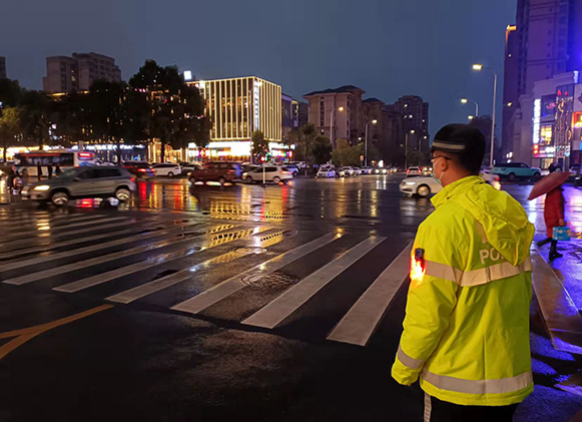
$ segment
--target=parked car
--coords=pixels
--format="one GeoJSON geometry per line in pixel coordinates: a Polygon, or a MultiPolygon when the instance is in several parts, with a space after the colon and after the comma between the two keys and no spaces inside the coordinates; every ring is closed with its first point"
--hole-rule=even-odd
{"type": "Polygon", "coordinates": [[[576,187],[580,186],[582,183],[582,165],[578,164],[575,164],[571,166],[570,171],[571,174],[568,179],[568,182],[574,183],[576,187]]]}
{"type": "Polygon", "coordinates": [[[195,163],[191,162],[179,161],[178,163],[181,169],[181,174],[187,174],[192,171],[201,167],[201,163],[195,163]]]}
{"type": "Polygon", "coordinates": [[[305,162],[301,161],[294,161],[289,163],[290,164],[294,165],[300,169],[304,169],[308,166],[307,165],[305,162]]]}
{"type": "MultiPolygon", "coordinates": [[[[408,196],[412,196],[416,195],[422,197],[427,197],[431,195],[440,192],[442,186],[434,176],[429,177],[413,177],[404,179],[399,186],[400,192],[408,196]]],[[[489,183],[498,190],[502,189],[500,184],[498,181],[495,183],[489,183]]]]}
{"type": "Polygon", "coordinates": [[[152,169],[150,163],[143,161],[131,161],[127,162],[123,162],[123,167],[130,173],[137,177],[135,178],[147,179],[155,177],[156,171],[152,169]]]}
{"type": "Polygon", "coordinates": [[[417,195],[421,197],[427,197],[431,195],[439,192],[442,188],[442,186],[435,177],[415,177],[413,178],[407,178],[402,181],[399,188],[401,193],[406,195],[411,196],[417,195]]]}
{"type": "Polygon", "coordinates": [[[480,172],[480,175],[485,181],[498,189],[502,188],[501,187],[500,182],[500,177],[492,172],[492,169],[488,167],[483,167],[480,172]]]}
{"type": "Polygon", "coordinates": [[[333,167],[325,166],[321,166],[318,170],[317,175],[316,173],[316,178],[335,178],[337,175],[336,171],[333,167]]]}
{"type": "Polygon", "coordinates": [[[422,175],[425,176],[432,176],[433,174],[433,168],[429,166],[423,166],[425,167],[421,167],[422,175]]]}
{"type": "Polygon", "coordinates": [[[541,170],[538,168],[531,167],[524,163],[517,162],[513,163],[504,163],[497,165],[493,168],[492,173],[498,175],[502,179],[506,179],[511,182],[512,182],[518,179],[524,179],[536,181],[541,178],[541,170]]]}
{"type": "Polygon", "coordinates": [[[412,166],[408,168],[406,172],[408,177],[413,176],[420,176],[422,175],[422,171],[420,167],[418,166],[412,166]]]}
{"type": "Polygon", "coordinates": [[[293,175],[291,171],[287,171],[284,166],[265,165],[265,166],[256,168],[251,171],[243,173],[243,179],[248,183],[261,182],[264,180],[267,182],[272,182],[278,184],[281,182],[287,183],[288,181],[293,179],[293,175]]]}
{"type": "Polygon", "coordinates": [[[70,199],[91,198],[101,197],[105,198],[114,197],[123,202],[128,201],[136,188],[133,177],[126,169],[119,167],[84,166],[66,170],[60,176],[44,181],[40,181],[24,187],[21,193],[23,198],[39,202],[51,202],[57,206],[65,206],[70,199]]]}
{"type": "Polygon", "coordinates": [[[373,173],[373,171],[372,167],[366,166],[365,166],[361,168],[361,174],[365,175],[369,175],[373,173]]]}
{"type": "Polygon", "coordinates": [[[352,167],[346,167],[348,166],[344,167],[340,167],[338,171],[339,177],[351,177],[355,175],[355,172],[352,167]]]}
{"type": "Polygon", "coordinates": [[[226,182],[234,183],[242,177],[242,168],[238,163],[226,162],[212,162],[203,164],[201,168],[195,170],[189,173],[188,178],[193,186],[196,182],[201,182],[205,183],[211,181],[219,182],[223,186],[226,182]]]}
{"type": "Polygon", "coordinates": [[[362,173],[362,169],[359,167],[352,167],[355,176],[360,176],[362,173]]]}
{"type": "Polygon", "coordinates": [[[296,165],[292,164],[287,164],[284,166],[288,169],[287,170],[291,172],[294,177],[296,177],[299,175],[300,169],[296,165]]]}
{"type": "Polygon", "coordinates": [[[156,176],[165,176],[170,177],[179,176],[182,171],[179,165],[171,163],[157,163],[152,165],[152,167],[155,171],[156,176]]]}

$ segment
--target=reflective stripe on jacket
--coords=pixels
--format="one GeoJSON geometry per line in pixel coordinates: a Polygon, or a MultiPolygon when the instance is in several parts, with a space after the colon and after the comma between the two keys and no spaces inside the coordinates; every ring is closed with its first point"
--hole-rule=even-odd
{"type": "Polygon", "coordinates": [[[460,180],[446,187],[432,199],[436,209],[419,227],[413,252],[413,266],[403,333],[391,375],[400,383],[408,386],[420,378],[422,390],[441,400],[463,405],[501,406],[520,402],[533,391],[529,337],[529,307],[531,299],[531,265],[529,250],[533,238],[534,230],[520,204],[504,192],[497,191],[478,177],[472,176],[460,180]],[[422,248],[421,259],[414,251],[422,248]]]}

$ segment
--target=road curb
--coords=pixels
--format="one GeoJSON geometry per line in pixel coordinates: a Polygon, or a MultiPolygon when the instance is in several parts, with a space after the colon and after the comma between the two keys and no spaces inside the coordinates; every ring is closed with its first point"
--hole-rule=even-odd
{"type": "Polygon", "coordinates": [[[532,276],[532,283],[544,321],[555,350],[581,355],[582,351],[582,322],[579,312],[562,282],[536,248],[532,248],[531,255],[533,267],[532,276]]]}

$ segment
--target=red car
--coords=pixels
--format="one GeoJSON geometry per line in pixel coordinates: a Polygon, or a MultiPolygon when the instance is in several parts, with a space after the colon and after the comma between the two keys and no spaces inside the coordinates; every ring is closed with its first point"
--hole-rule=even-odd
{"type": "Polygon", "coordinates": [[[242,168],[238,163],[226,162],[212,162],[203,164],[201,168],[195,170],[189,173],[188,178],[193,186],[196,182],[202,182],[215,181],[223,185],[227,182],[233,183],[241,178],[242,174],[242,168]]]}
{"type": "Polygon", "coordinates": [[[129,162],[124,162],[123,166],[127,171],[136,176],[136,178],[147,179],[155,177],[155,171],[148,162],[136,161],[131,161],[129,162]]]}

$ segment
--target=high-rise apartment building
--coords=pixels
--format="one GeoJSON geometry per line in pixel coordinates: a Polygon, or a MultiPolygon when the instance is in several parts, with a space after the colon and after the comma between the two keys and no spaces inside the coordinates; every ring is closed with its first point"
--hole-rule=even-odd
{"type": "Polygon", "coordinates": [[[351,144],[355,144],[362,135],[364,129],[363,116],[362,95],[366,92],[361,89],[352,85],[347,85],[334,89],[328,89],[321,91],[313,91],[303,96],[309,103],[309,122],[315,125],[319,133],[329,138],[336,145],[338,139],[347,139],[351,144]]]}
{"type": "Polygon", "coordinates": [[[6,62],[5,57],[1,57],[0,55],[0,79],[5,78],[7,78],[6,66],[6,62]]]}
{"type": "Polygon", "coordinates": [[[94,81],[102,79],[114,82],[121,82],[121,72],[119,67],[115,63],[115,59],[110,57],[95,53],[86,53],[80,54],[74,53],[73,57],[61,56],[55,56],[47,57],[47,75],[43,80],[43,91],[57,93],[89,90],[94,81]]]}
{"type": "Polygon", "coordinates": [[[394,110],[400,113],[402,117],[402,127],[405,135],[409,140],[409,146],[419,149],[421,151],[427,151],[429,144],[428,121],[429,105],[419,96],[408,95],[400,98],[394,105],[394,110]]]}

